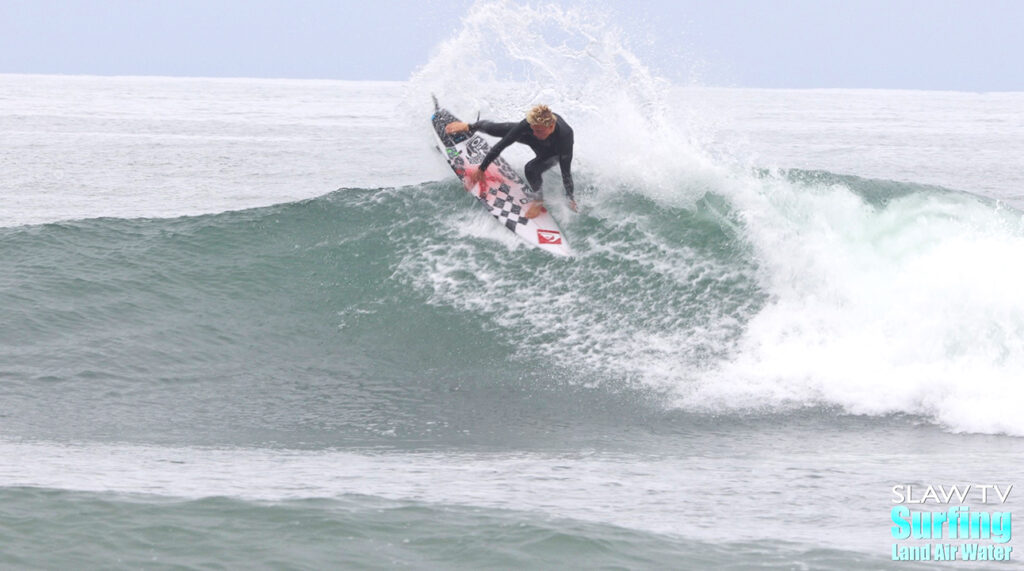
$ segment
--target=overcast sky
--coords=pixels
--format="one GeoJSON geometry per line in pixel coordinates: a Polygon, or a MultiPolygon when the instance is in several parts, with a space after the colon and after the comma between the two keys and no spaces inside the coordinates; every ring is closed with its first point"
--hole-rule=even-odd
{"type": "MultiPolygon", "coordinates": [[[[0,73],[204,76],[403,80],[428,60],[433,47],[453,33],[473,0],[0,0],[0,73]]],[[[841,88],[892,88],[975,91],[1024,91],[1024,0],[679,0],[623,2],[590,0],[586,4],[613,12],[627,36],[646,39],[636,50],[657,73],[669,58],[657,57],[662,53],[702,62],[702,83],[742,87],[841,88]]]]}

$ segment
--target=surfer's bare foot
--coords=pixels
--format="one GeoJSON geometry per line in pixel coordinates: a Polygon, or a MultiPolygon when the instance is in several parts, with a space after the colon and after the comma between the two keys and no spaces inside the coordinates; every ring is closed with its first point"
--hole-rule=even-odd
{"type": "Polygon", "coordinates": [[[528,206],[524,215],[525,218],[530,219],[534,218],[547,211],[545,207],[544,207],[543,203],[538,201],[539,202],[534,202],[528,206]]]}
{"type": "Polygon", "coordinates": [[[446,125],[445,130],[445,134],[450,134],[467,131],[469,130],[469,125],[464,122],[456,121],[450,123],[446,125]]]}

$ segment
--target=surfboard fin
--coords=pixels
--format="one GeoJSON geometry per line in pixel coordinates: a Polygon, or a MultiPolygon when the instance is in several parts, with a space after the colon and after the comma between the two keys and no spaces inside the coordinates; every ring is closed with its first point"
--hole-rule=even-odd
{"type": "Polygon", "coordinates": [[[435,94],[431,94],[435,110],[435,112],[439,110],[439,104],[437,98],[435,94]]]}

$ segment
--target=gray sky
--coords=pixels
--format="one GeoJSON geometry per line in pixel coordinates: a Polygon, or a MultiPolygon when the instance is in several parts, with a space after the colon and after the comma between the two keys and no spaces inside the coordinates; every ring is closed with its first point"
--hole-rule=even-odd
{"type": "MultiPolygon", "coordinates": [[[[209,76],[403,80],[429,59],[433,47],[454,33],[472,0],[151,0],[0,0],[0,73],[209,76]]],[[[701,62],[701,83],[745,87],[790,87],[893,88],[978,91],[1024,91],[1024,0],[695,0],[618,2],[589,0],[588,5],[613,12],[628,38],[644,38],[635,49],[656,72],[671,77],[680,59],[701,62]]]]}

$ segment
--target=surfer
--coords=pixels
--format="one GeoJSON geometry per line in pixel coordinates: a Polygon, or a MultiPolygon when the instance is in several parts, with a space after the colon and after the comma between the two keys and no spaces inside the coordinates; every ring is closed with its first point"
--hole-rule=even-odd
{"type": "Polygon", "coordinates": [[[489,135],[502,138],[489,151],[477,170],[467,175],[474,184],[485,181],[485,172],[490,164],[499,157],[502,151],[514,142],[527,144],[537,156],[525,165],[526,179],[536,195],[539,204],[542,200],[542,174],[558,163],[561,171],[563,184],[571,209],[577,212],[577,205],[574,199],[574,187],[571,171],[574,137],[572,128],[559,116],[554,114],[546,105],[537,105],[527,113],[526,119],[517,123],[499,123],[483,120],[470,124],[457,120],[445,126],[445,133],[450,134],[467,131],[472,132],[481,131],[489,135]]]}

